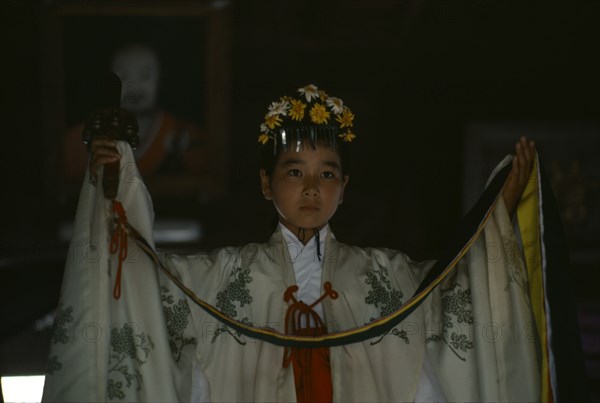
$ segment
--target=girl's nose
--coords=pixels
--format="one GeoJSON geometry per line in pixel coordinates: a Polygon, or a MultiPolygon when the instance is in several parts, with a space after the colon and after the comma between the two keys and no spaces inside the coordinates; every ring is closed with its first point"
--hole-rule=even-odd
{"type": "Polygon", "coordinates": [[[304,183],[303,195],[309,197],[319,196],[319,192],[318,179],[315,178],[311,176],[307,175],[305,178],[304,183]]]}

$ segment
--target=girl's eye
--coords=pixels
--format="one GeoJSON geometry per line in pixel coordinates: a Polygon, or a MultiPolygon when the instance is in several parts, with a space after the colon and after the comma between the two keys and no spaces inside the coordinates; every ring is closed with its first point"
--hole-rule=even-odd
{"type": "Polygon", "coordinates": [[[326,179],[334,179],[335,177],[335,173],[330,171],[326,171],[321,173],[321,176],[326,179]]]}
{"type": "Polygon", "coordinates": [[[301,176],[301,171],[297,169],[292,169],[288,170],[288,175],[293,177],[297,177],[301,176]]]}

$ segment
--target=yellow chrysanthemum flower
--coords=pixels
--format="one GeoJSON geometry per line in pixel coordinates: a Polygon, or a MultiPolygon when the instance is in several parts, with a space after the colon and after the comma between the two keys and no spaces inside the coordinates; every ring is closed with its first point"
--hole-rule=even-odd
{"type": "Polygon", "coordinates": [[[343,134],[339,134],[338,137],[343,138],[341,139],[345,142],[352,142],[352,140],[356,137],[352,132],[348,130],[347,132],[343,134]]]}
{"type": "Polygon", "coordinates": [[[318,92],[320,100],[323,101],[325,101],[328,97],[327,93],[323,90],[319,90],[318,92]]]}
{"type": "Polygon", "coordinates": [[[353,125],[354,114],[347,108],[345,108],[341,114],[337,116],[336,117],[336,121],[340,124],[340,128],[350,127],[354,126],[353,125]]]}
{"type": "Polygon", "coordinates": [[[276,126],[280,126],[282,121],[281,119],[278,115],[274,115],[268,116],[269,115],[265,116],[265,123],[269,129],[274,129],[276,126]]]}
{"type": "Polygon", "coordinates": [[[258,142],[259,142],[264,145],[265,144],[269,141],[270,138],[268,134],[262,133],[258,138],[258,142]]]}
{"type": "Polygon", "coordinates": [[[288,112],[292,120],[297,121],[301,121],[304,117],[305,109],[307,105],[301,101],[300,100],[290,99],[291,107],[289,111],[288,112]]]}
{"type": "Polygon", "coordinates": [[[326,109],[325,105],[318,103],[316,103],[311,109],[309,113],[311,118],[312,123],[320,124],[324,124],[328,123],[328,121],[330,114],[326,109]]]}

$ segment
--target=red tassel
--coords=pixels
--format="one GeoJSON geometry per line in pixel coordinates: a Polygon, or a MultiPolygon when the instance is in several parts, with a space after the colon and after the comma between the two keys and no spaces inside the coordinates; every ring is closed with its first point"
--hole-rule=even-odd
{"type": "MultiPolygon", "coordinates": [[[[291,363],[293,368],[296,391],[296,398],[298,403],[311,402],[331,402],[333,397],[329,357],[329,351],[328,347],[314,348],[289,348],[284,349],[283,367],[287,368],[291,363]]],[[[324,294],[310,305],[306,305],[303,301],[297,301],[293,294],[298,290],[298,286],[291,286],[284,292],[284,300],[291,303],[286,313],[285,322],[285,334],[316,337],[327,334],[327,329],[325,324],[318,314],[312,309],[319,303],[328,296],[333,299],[338,299],[338,294],[332,287],[331,282],[326,282],[324,286],[325,290],[324,294]]]]}
{"type": "Polygon", "coordinates": [[[118,253],[118,265],[113,292],[113,298],[117,300],[121,297],[121,283],[122,263],[127,257],[127,233],[126,229],[127,221],[127,217],[124,208],[120,202],[116,200],[113,200],[113,213],[115,216],[115,221],[116,225],[114,229],[111,237],[110,250],[111,254],[118,253]]]}

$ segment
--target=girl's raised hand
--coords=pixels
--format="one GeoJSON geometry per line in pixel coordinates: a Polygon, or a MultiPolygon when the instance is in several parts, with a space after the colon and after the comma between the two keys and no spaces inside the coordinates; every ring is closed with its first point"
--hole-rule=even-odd
{"type": "Polygon", "coordinates": [[[512,163],[512,169],[502,191],[502,195],[510,217],[512,217],[515,211],[528,180],[533,166],[536,152],[535,149],[535,142],[526,140],[528,139],[523,135],[516,144],[515,149],[515,156],[512,163]]]}
{"type": "Polygon", "coordinates": [[[93,183],[97,182],[98,168],[106,164],[115,162],[120,160],[121,156],[117,150],[116,146],[116,142],[107,137],[97,136],[92,139],[91,145],[90,174],[93,179],[93,183]]]}

